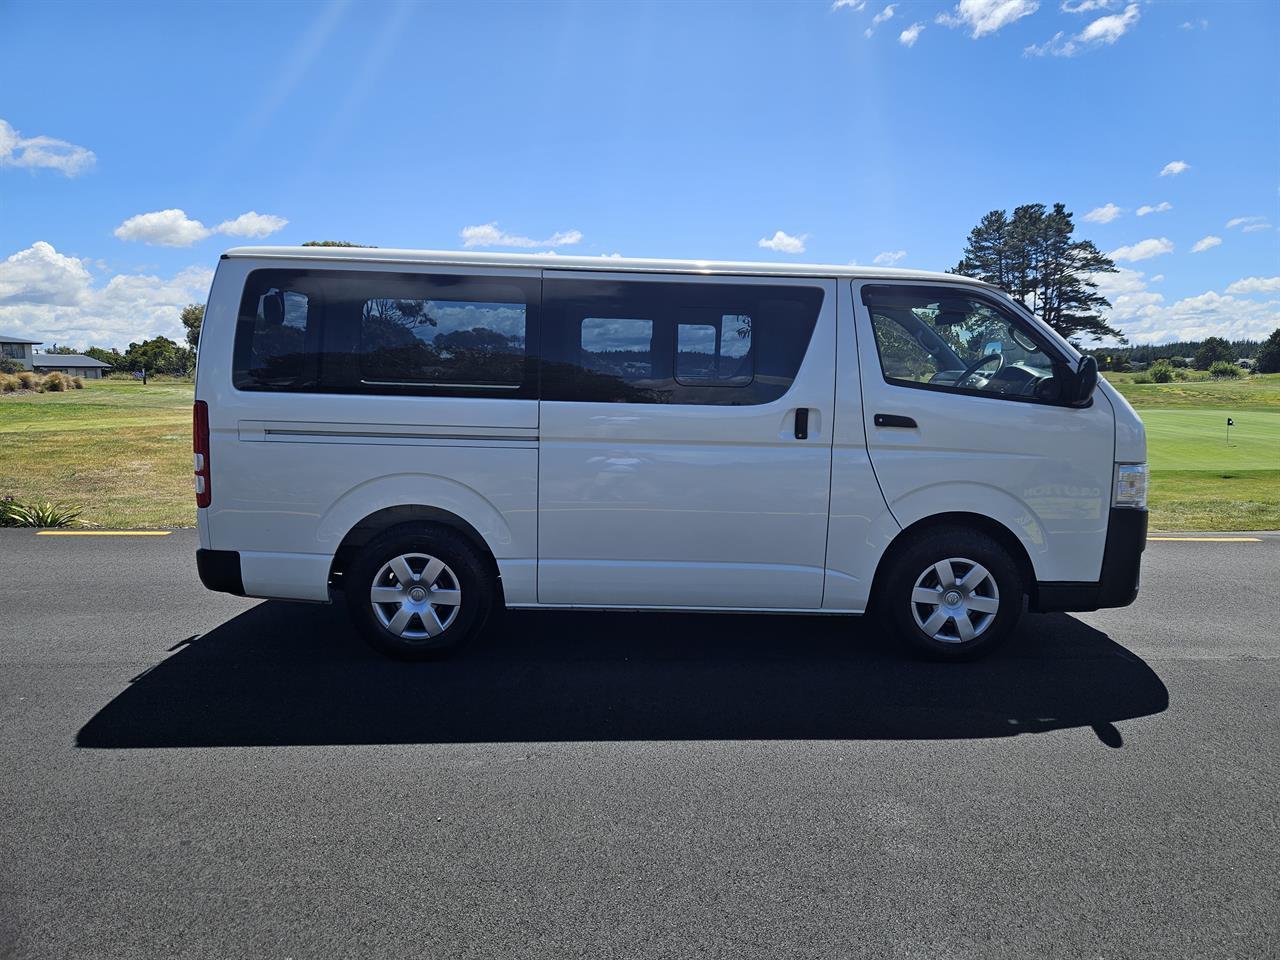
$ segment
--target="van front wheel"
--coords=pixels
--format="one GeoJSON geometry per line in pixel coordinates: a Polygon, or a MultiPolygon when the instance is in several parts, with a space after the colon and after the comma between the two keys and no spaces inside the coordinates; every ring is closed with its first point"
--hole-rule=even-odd
{"type": "Polygon", "coordinates": [[[491,577],[476,549],[464,538],[445,527],[400,527],[378,536],[359,553],[345,576],[348,608],[359,631],[377,651],[407,661],[444,657],[481,631],[494,602],[495,592],[491,577]]]}
{"type": "Polygon", "coordinates": [[[980,531],[956,527],[929,530],[896,555],[888,572],[884,611],[894,632],[917,652],[941,660],[968,660],[984,655],[1004,641],[1014,629],[1023,609],[1025,588],[1017,565],[1001,545],[980,531]]]}

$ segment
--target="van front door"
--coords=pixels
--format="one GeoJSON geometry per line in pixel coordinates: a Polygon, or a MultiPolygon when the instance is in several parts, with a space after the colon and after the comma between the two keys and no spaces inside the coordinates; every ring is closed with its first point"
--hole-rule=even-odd
{"type": "Polygon", "coordinates": [[[540,603],[663,608],[706,607],[817,609],[822,599],[829,489],[834,380],[835,290],[834,281],[654,276],[546,271],[540,424],[538,597],[540,603]]]}
{"type": "Polygon", "coordinates": [[[1090,406],[1079,408],[1062,403],[1072,358],[1056,340],[995,295],[970,286],[855,281],[853,291],[859,343],[865,429],[872,464],[889,507],[901,527],[937,514],[960,513],[992,519],[1016,535],[1028,552],[1037,579],[1044,581],[1095,581],[1099,578],[1108,522],[1114,449],[1114,412],[1102,391],[1095,392],[1090,406]]]}

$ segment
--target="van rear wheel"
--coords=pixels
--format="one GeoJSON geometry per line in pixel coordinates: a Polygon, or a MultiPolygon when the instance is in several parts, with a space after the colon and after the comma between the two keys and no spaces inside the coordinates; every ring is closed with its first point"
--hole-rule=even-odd
{"type": "Polygon", "coordinates": [[[1017,563],[999,543],[980,531],[959,527],[944,527],[924,531],[894,557],[887,574],[883,610],[890,627],[914,651],[934,659],[954,661],[974,659],[983,656],[1005,641],[1015,628],[1023,608],[1025,588],[1017,563]]]}
{"type": "Polygon", "coordinates": [[[375,538],[359,552],[344,578],[349,610],[360,633],[374,648],[387,655],[404,660],[436,659],[450,654],[481,631],[495,601],[496,589],[482,557],[468,540],[444,526],[415,526],[395,528],[375,538]]]}

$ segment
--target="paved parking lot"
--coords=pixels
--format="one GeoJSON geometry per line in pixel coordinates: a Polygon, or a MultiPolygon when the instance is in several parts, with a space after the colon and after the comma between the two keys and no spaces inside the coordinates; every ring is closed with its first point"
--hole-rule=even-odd
{"type": "Polygon", "coordinates": [[[64,538],[0,532],[0,957],[964,957],[1274,957],[1279,930],[1277,817],[1280,537],[1253,543],[1151,543],[1141,599],[1128,610],[1026,618],[1014,644],[983,664],[944,666],[904,660],[868,624],[832,618],[512,613],[486,642],[450,663],[409,665],[386,662],[358,645],[340,608],[251,601],[205,593],[194,576],[192,531],[154,538],[64,538]]]}

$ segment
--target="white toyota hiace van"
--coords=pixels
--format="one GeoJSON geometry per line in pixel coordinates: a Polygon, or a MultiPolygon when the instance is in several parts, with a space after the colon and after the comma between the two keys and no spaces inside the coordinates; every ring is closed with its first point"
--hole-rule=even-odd
{"type": "Polygon", "coordinates": [[[239,248],[222,255],[200,339],[194,423],[200,577],[208,588],[247,596],[325,602],[342,593],[361,633],[388,655],[417,659],[440,655],[477,633],[494,607],[862,614],[873,606],[905,641],[931,655],[958,660],[987,651],[1010,633],[1023,611],[1080,611],[1130,604],[1136,596],[1147,522],[1145,433],[1138,415],[1074,347],[996,287],[953,275],[873,268],[449,253],[340,248],[239,248]]]}

